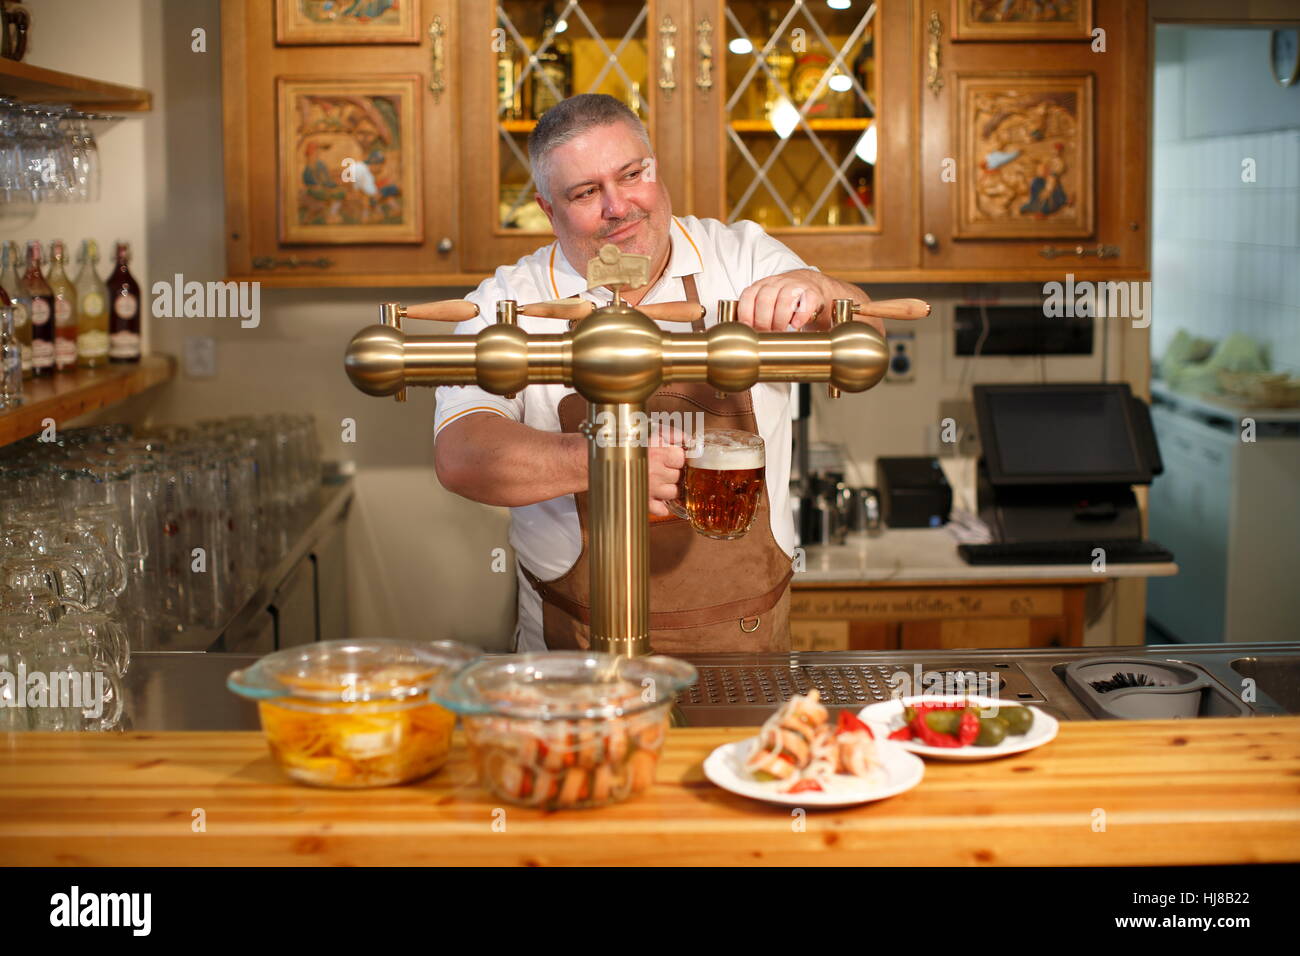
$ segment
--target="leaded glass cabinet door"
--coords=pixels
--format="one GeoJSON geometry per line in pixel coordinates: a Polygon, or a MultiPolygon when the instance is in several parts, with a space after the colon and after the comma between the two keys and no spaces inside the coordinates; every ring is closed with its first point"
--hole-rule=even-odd
{"type": "Polygon", "coordinates": [[[708,34],[714,55],[713,84],[694,88],[693,153],[697,156],[694,196],[700,212],[730,222],[753,219],[819,268],[865,279],[868,268],[910,266],[919,259],[915,238],[913,27],[910,3],[897,0],[696,0],[694,23],[701,51],[708,34]]]}
{"type": "Polygon", "coordinates": [[[686,0],[500,0],[462,0],[464,81],[462,163],[467,269],[490,270],[518,259],[554,239],[547,218],[537,204],[527,153],[527,138],[542,113],[561,98],[580,93],[607,93],[627,103],[646,123],[659,157],[658,171],[667,183],[676,206],[685,190],[686,172],[681,161],[686,96],[682,43],[688,11],[686,0]]]}

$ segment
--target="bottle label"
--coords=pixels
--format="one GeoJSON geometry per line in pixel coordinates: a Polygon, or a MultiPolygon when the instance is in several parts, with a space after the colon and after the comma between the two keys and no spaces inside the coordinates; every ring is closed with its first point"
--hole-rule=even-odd
{"type": "Polygon", "coordinates": [[[14,324],[16,330],[30,321],[30,315],[28,309],[22,302],[15,302],[12,307],[13,311],[14,324]]]}
{"type": "Polygon", "coordinates": [[[56,325],[66,325],[73,319],[73,310],[72,303],[66,298],[60,297],[55,299],[55,315],[56,325]]]}
{"type": "Polygon", "coordinates": [[[51,368],[54,363],[54,342],[38,339],[33,342],[33,353],[32,362],[33,368],[51,368]]]}
{"type": "Polygon", "coordinates": [[[137,333],[126,331],[120,331],[110,334],[109,339],[109,357],[117,359],[135,359],[140,357],[140,337],[137,333]]]}
{"type": "Polygon", "coordinates": [[[75,365],[77,360],[77,343],[75,339],[65,338],[61,336],[55,341],[55,365],[59,368],[65,368],[75,365]]]}
{"type": "Polygon", "coordinates": [[[49,303],[43,298],[34,298],[32,302],[31,311],[31,320],[33,325],[38,326],[43,326],[49,321],[50,315],[50,310],[49,303]]]}
{"type": "Polygon", "coordinates": [[[105,313],[105,305],[103,297],[98,292],[90,292],[81,297],[80,304],[81,314],[88,316],[98,316],[105,313]]]}
{"type": "Polygon", "coordinates": [[[109,353],[109,334],[101,330],[90,330],[79,335],[77,339],[77,350],[82,357],[89,359],[106,357],[109,353]]]}
{"type": "Polygon", "coordinates": [[[119,318],[128,319],[135,317],[137,313],[137,309],[138,301],[136,297],[128,293],[115,298],[114,303],[114,312],[119,318]]]}

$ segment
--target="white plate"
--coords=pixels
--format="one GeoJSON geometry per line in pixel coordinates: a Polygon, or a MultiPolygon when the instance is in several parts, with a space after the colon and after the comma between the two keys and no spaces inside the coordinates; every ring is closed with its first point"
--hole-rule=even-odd
{"type": "Polygon", "coordinates": [[[856,777],[838,774],[825,783],[827,790],[781,793],[781,789],[790,786],[789,781],[756,781],[744,765],[759,738],[754,737],[717,747],[704,762],[703,769],[708,779],[719,787],[743,796],[787,806],[806,807],[842,807],[884,799],[915,787],[924,776],[924,762],[893,742],[877,740],[877,757],[881,764],[874,777],[856,777]]]}
{"type": "MultiPolygon", "coordinates": [[[[913,741],[892,741],[914,754],[941,759],[959,761],[985,760],[1024,752],[1045,744],[1055,738],[1059,730],[1059,722],[1039,708],[1028,706],[1033,715],[1033,722],[1028,732],[1022,735],[1008,735],[1001,744],[993,747],[979,747],[972,745],[954,748],[934,747],[913,741]]],[[[859,719],[870,725],[877,739],[882,739],[903,726],[902,708],[915,703],[954,703],[968,701],[980,708],[1026,706],[1018,702],[973,695],[915,695],[870,705],[859,713],[859,719]]]]}

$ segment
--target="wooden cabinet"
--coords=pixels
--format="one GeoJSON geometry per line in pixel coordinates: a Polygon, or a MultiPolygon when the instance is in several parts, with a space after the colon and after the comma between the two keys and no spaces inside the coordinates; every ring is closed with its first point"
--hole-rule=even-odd
{"type": "Polygon", "coordinates": [[[272,286],[366,286],[462,284],[472,279],[460,273],[456,154],[460,64],[456,46],[446,38],[455,30],[455,0],[421,0],[413,4],[419,16],[420,42],[335,45],[277,45],[274,18],[277,5],[263,0],[222,0],[222,31],[227,273],[231,279],[256,280],[272,286]],[[397,240],[380,229],[365,228],[396,217],[413,227],[416,237],[397,240]],[[291,237],[297,231],[318,233],[341,242],[291,237]],[[400,198],[400,211],[383,199],[387,192],[400,198]]]}
{"type": "Polygon", "coordinates": [[[920,111],[921,269],[927,273],[979,280],[995,277],[1060,280],[1065,272],[1146,278],[1149,269],[1148,168],[1148,128],[1150,73],[1146,2],[1095,0],[1089,38],[1054,40],[954,40],[952,0],[923,0],[918,21],[920,111]],[[1048,195],[1057,181],[1064,184],[1057,206],[1048,195]]]}
{"type": "Polygon", "coordinates": [[[1147,19],[1145,2],[1094,0],[1094,23],[1105,31],[1106,52],[1094,52],[1095,40],[953,40],[951,0],[889,0],[840,8],[788,0],[502,0],[409,0],[417,18],[419,43],[277,45],[274,4],[253,0],[223,0],[228,273],[274,285],[468,285],[552,240],[548,224],[533,202],[526,143],[538,111],[558,93],[606,92],[632,105],[647,122],[676,212],[733,221],[753,218],[812,264],[854,282],[1034,280],[1076,276],[1145,277],[1147,266],[1147,19]],[[1062,129],[1051,88],[1018,108],[1026,115],[1004,130],[960,103],[973,82],[1011,93],[1042,77],[1077,81],[1076,129],[1062,129]],[[409,106],[400,148],[355,119],[380,81],[407,85],[409,106]],[[312,94],[312,80],[333,82],[321,95],[327,122],[349,85],[361,102],[354,115],[336,108],[346,130],[306,129],[319,145],[307,144],[293,104],[312,94]],[[414,234],[395,238],[356,220],[392,213],[374,189],[399,194],[414,234]],[[546,81],[556,55],[572,63],[564,90],[546,81]],[[338,181],[340,160],[361,159],[363,183],[338,181]],[[964,188],[984,188],[974,203],[975,223],[961,213],[964,188]],[[999,211],[1012,210],[1018,235],[999,236],[999,211]],[[355,209],[343,229],[321,233],[355,209]],[[1037,213],[1020,213],[1032,192],[1037,213]],[[306,212],[289,201],[303,191],[306,212]]]}
{"type": "Polygon", "coordinates": [[[793,650],[899,650],[1081,646],[1083,642],[1085,585],[1041,584],[1027,583],[948,586],[805,585],[794,587],[790,615],[793,650]]]}

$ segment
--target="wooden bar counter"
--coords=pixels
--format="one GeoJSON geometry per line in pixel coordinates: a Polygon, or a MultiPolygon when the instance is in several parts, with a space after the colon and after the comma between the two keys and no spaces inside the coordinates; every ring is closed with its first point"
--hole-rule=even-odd
{"type": "Polygon", "coordinates": [[[788,809],[750,801],[717,788],[703,777],[701,761],[721,743],[752,735],[753,729],[686,728],[671,731],[653,790],[628,802],[603,809],[549,813],[503,806],[477,786],[459,735],[449,764],[431,779],[403,787],[350,791],[307,788],[287,781],[272,760],[260,733],[0,734],[0,865],[418,865],[939,864],[1083,865],[1200,864],[1300,861],[1300,717],[1150,721],[1065,722],[1057,739],[1036,751],[992,761],[961,763],[927,762],[925,779],[911,791],[880,802],[839,810],[810,810],[802,821],[788,809]]]}

